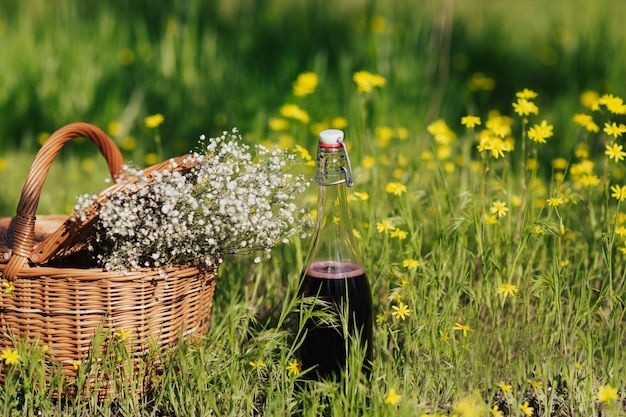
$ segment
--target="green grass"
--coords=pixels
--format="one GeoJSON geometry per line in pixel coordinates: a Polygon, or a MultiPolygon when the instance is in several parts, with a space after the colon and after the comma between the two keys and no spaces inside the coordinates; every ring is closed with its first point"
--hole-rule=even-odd
{"type": "MultiPolygon", "coordinates": [[[[299,304],[295,296],[308,240],[295,238],[275,250],[272,260],[255,265],[248,257],[228,257],[220,269],[209,334],[196,344],[181,343],[175,350],[151,352],[164,366],[159,373],[148,365],[143,378],[127,378],[125,367],[115,365],[124,344],[107,360],[113,380],[125,381],[111,397],[100,403],[95,396],[59,399],[52,396],[55,383],[80,388],[81,380],[42,384],[42,352],[19,343],[20,365],[1,365],[0,408],[2,415],[125,415],[129,416],[280,415],[485,415],[495,403],[509,415],[520,415],[520,406],[527,400],[537,415],[624,415],[626,319],[622,222],[623,204],[611,196],[610,186],[623,184],[624,162],[609,161],[603,151],[611,139],[602,133],[590,135],[571,121],[574,113],[591,112],[580,104],[580,94],[588,89],[622,96],[626,65],[621,43],[623,4],[608,1],[392,2],[341,1],[321,5],[317,2],[172,2],[167,7],[145,2],[113,2],[93,8],[68,0],[57,6],[32,0],[7,2],[0,13],[3,70],[0,74],[0,215],[12,216],[40,134],[79,119],[107,129],[121,147],[131,135],[136,143],[123,151],[126,158],[144,164],[144,155],[156,152],[155,132],[144,127],[143,117],[163,113],[166,122],[159,129],[166,157],[192,149],[199,135],[237,126],[249,142],[298,143],[314,153],[312,126],[337,116],[344,117],[357,190],[370,196],[350,203],[379,318],[375,328],[375,360],[369,381],[358,370],[359,352],[352,352],[348,373],[337,383],[311,383],[286,371],[297,344],[299,304]],[[493,108],[514,118],[515,151],[497,159],[477,150],[476,136],[459,124],[465,114],[481,115],[483,129],[493,108]],[[287,131],[273,132],[267,124],[284,103],[298,103],[312,118],[307,126],[291,119],[287,131]],[[539,116],[531,115],[527,127],[512,109],[516,92],[526,87],[538,92],[539,116]],[[383,75],[388,83],[368,95],[358,94],[351,75],[360,69],[383,75]],[[299,73],[313,70],[321,81],[314,95],[295,98],[290,87],[299,73]],[[555,135],[542,145],[528,140],[528,128],[544,119],[554,126],[555,135]],[[447,144],[437,143],[426,127],[441,117],[457,136],[447,144]],[[583,160],[593,161],[599,185],[586,188],[576,172],[583,160]],[[468,82],[479,72],[496,82],[491,89],[470,90],[468,82]],[[621,398],[601,404],[596,395],[600,386],[616,387],[621,398]],[[489,218],[494,201],[503,201],[509,209],[505,216],[489,218]],[[385,191],[390,182],[404,183],[408,191],[396,196],[385,191]],[[405,321],[391,314],[401,302],[412,311],[405,321]],[[507,298],[497,292],[504,283],[516,286],[520,292],[507,298]],[[396,407],[384,402],[392,388],[402,397],[396,407]],[[568,161],[565,170],[551,167],[557,156],[568,161]],[[386,220],[398,229],[379,233],[378,226],[386,220]],[[545,201],[559,195],[564,200],[556,209],[545,201]],[[587,144],[588,158],[575,153],[581,144],[587,144]],[[420,263],[414,271],[403,264],[410,258],[420,263]],[[381,126],[395,132],[386,144],[381,126]],[[394,236],[393,231],[407,232],[405,240],[394,236]],[[406,128],[407,138],[398,137],[398,128],[406,128]]],[[[44,187],[39,213],[69,213],[78,194],[96,192],[105,187],[106,168],[91,144],[81,140],[64,148],[44,187]]],[[[624,123],[624,117],[605,111],[592,113],[601,130],[605,121],[624,123]]],[[[300,203],[314,208],[315,187],[300,203]]]]}

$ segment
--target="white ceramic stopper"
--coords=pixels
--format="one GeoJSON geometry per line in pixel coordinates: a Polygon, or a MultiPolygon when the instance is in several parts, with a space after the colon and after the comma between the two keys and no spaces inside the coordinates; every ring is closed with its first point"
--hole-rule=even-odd
{"type": "Polygon", "coordinates": [[[332,147],[340,146],[344,138],[344,133],[342,130],[334,129],[329,129],[322,131],[319,135],[319,141],[320,145],[332,147]]]}

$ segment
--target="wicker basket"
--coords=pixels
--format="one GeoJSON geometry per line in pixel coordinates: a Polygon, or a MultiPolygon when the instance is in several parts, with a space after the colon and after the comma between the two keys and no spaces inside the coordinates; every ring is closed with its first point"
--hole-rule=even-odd
{"type": "Polygon", "coordinates": [[[166,277],[156,269],[142,269],[125,272],[104,270],[89,263],[91,258],[87,252],[93,236],[99,208],[111,191],[135,192],[152,178],[153,173],[164,170],[188,171],[195,163],[189,155],[170,160],[143,170],[147,181],[132,185],[118,183],[99,194],[83,219],[76,213],[70,216],[35,216],[41,191],[50,166],[65,142],[77,137],[86,137],[96,145],[106,160],[113,179],[120,174],[123,161],[120,153],[112,140],[97,127],[84,123],[73,123],[55,132],[42,147],[35,158],[22,191],[15,218],[0,218],[0,282],[13,282],[15,290],[0,297],[0,348],[13,347],[16,340],[28,339],[47,346],[51,359],[60,362],[69,376],[75,372],[74,363],[83,361],[92,349],[95,332],[102,330],[112,332],[124,329],[136,359],[151,346],[170,346],[189,334],[204,335],[208,329],[217,271],[213,268],[190,265],[177,265],[165,269],[166,277]]]}

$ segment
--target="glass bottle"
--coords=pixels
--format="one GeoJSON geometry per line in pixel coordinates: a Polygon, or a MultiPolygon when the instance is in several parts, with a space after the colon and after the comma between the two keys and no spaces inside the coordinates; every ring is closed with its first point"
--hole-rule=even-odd
{"type": "Polygon", "coordinates": [[[373,330],[372,295],[367,277],[353,238],[353,230],[346,194],[347,186],[353,186],[352,171],[342,130],[331,129],[320,132],[317,159],[316,183],[320,186],[319,191],[316,226],[312,236],[311,246],[303,269],[300,293],[301,297],[313,297],[322,302],[315,302],[313,309],[327,309],[336,319],[330,322],[315,313],[304,323],[305,335],[299,351],[303,369],[314,368],[310,374],[317,379],[336,378],[346,365],[346,356],[351,344],[346,342],[346,334],[348,342],[358,340],[360,349],[365,349],[364,371],[369,372],[372,356],[373,330]]]}

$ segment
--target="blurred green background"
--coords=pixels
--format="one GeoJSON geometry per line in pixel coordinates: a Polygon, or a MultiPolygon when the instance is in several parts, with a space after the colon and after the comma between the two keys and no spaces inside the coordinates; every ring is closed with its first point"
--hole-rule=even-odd
{"type": "MultiPolygon", "coordinates": [[[[375,109],[369,108],[366,130],[382,123],[405,125],[416,140],[426,139],[425,125],[440,117],[454,121],[468,113],[497,109],[508,112],[515,92],[526,87],[539,92],[542,115],[559,127],[552,146],[561,150],[573,148],[577,140],[571,116],[580,109],[579,96],[585,90],[622,94],[626,73],[625,28],[626,2],[602,0],[382,0],[293,1],[285,0],[176,0],[170,1],[0,0],[0,215],[12,215],[28,166],[43,139],[57,128],[74,121],[86,121],[104,128],[123,149],[127,159],[142,162],[143,155],[155,151],[154,134],[142,124],[145,117],[159,112],[166,120],[159,129],[166,157],[184,153],[194,146],[200,134],[213,135],[236,125],[248,141],[272,140],[267,119],[277,115],[280,105],[294,101],[306,109],[314,122],[338,115],[347,118],[350,130],[362,110],[355,97],[352,73],[362,70],[380,74],[388,80],[375,109]],[[304,71],[316,71],[321,82],[315,94],[305,100],[293,97],[292,82],[304,71]]],[[[85,171],[100,182],[106,173],[91,144],[70,144],[52,181],[66,181],[73,194],[83,192],[85,171]]],[[[311,148],[316,138],[310,129],[303,129],[295,140],[311,148]]],[[[41,212],[56,211],[55,195],[42,199],[41,212]]],[[[96,192],[100,183],[84,187],[96,192]]],[[[543,157],[554,157],[549,149],[543,157]]]]}

